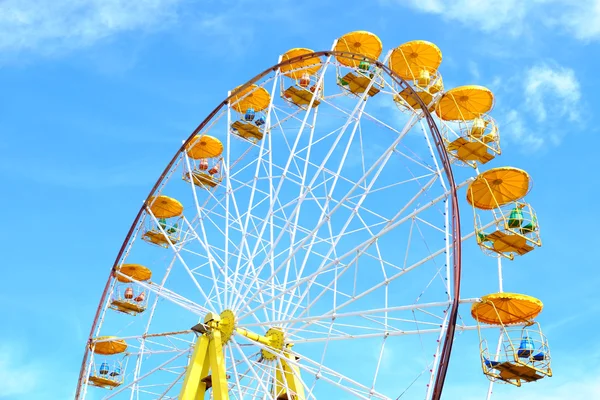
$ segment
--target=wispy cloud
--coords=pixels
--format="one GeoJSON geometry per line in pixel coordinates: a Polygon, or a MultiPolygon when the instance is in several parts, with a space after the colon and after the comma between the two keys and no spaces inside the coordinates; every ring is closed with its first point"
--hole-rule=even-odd
{"type": "Polygon", "coordinates": [[[528,69],[525,75],[525,87],[524,93],[526,97],[526,106],[532,111],[539,122],[547,121],[549,112],[560,117],[565,117],[571,121],[576,121],[578,118],[578,104],[581,98],[580,86],[573,69],[568,68],[557,65],[553,66],[546,64],[539,64],[528,69]]]}
{"type": "Polygon", "coordinates": [[[390,3],[406,5],[421,12],[439,15],[446,20],[455,21],[486,32],[502,31],[502,33],[517,36],[527,32],[535,22],[548,27],[557,28],[567,32],[580,40],[600,40],[600,0],[583,0],[579,1],[565,0],[485,0],[381,0],[382,3],[390,3]]]}
{"type": "Polygon", "coordinates": [[[14,344],[6,344],[3,340],[3,343],[0,347],[0,398],[7,398],[15,396],[23,396],[31,393],[38,389],[43,379],[44,372],[42,364],[38,361],[34,359],[25,357],[24,350],[14,344]]]}
{"type": "Polygon", "coordinates": [[[549,23],[561,26],[574,35],[577,39],[585,41],[596,40],[600,40],[600,0],[585,0],[581,1],[563,0],[564,3],[569,5],[568,9],[563,13],[556,13],[562,16],[557,19],[548,19],[549,23]]]}
{"type": "MultiPolygon", "coordinates": [[[[426,13],[437,14],[448,20],[458,21],[464,24],[472,26],[487,32],[503,29],[506,33],[510,33],[515,35],[521,33],[522,27],[522,22],[525,18],[533,4],[539,2],[535,0],[526,1],[514,0],[489,0],[485,1],[477,0],[413,0],[403,1],[395,0],[395,4],[405,4],[412,8],[426,13]]],[[[390,0],[386,0],[383,2],[390,2],[390,0]]]]}
{"type": "Polygon", "coordinates": [[[178,7],[184,0],[139,0],[135,1],[121,0],[56,0],[52,1],[34,0],[4,0],[0,9],[0,51],[32,51],[50,53],[67,48],[84,47],[122,32],[162,29],[178,20],[178,7]]]}
{"type": "Polygon", "coordinates": [[[579,81],[574,70],[557,64],[553,63],[539,63],[528,68],[518,75],[523,79],[514,79],[509,82],[497,82],[497,89],[501,95],[515,98],[510,107],[500,107],[495,114],[496,119],[501,123],[501,137],[509,143],[520,144],[524,150],[529,153],[539,150],[546,144],[559,145],[569,130],[564,127],[580,125],[584,123],[580,118],[581,100],[581,90],[579,81]],[[503,91],[502,87],[517,88],[513,93],[503,91]]]}

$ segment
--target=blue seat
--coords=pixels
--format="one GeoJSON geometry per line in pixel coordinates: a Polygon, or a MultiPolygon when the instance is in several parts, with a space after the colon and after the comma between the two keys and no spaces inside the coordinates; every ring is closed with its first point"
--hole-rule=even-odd
{"type": "Polygon", "coordinates": [[[490,360],[484,357],[484,361],[485,365],[489,368],[494,368],[500,364],[502,364],[498,361],[496,361],[490,360]]]}
{"type": "Polygon", "coordinates": [[[109,366],[108,363],[104,362],[100,365],[99,372],[101,375],[105,375],[108,374],[109,370],[109,366]]]}
{"type": "Polygon", "coordinates": [[[254,120],[255,116],[255,112],[253,108],[248,108],[244,116],[244,119],[249,122],[254,120]]]}
{"type": "Polygon", "coordinates": [[[533,341],[530,337],[526,336],[525,335],[522,339],[517,353],[520,358],[526,358],[530,357],[533,352],[535,347],[533,341]]]}
{"type": "Polygon", "coordinates": [[[546,354],[544,352],[540,352],[540,353],[533,355],[532,358],[535,361],[542,361],[546,358],[546,354]]]}

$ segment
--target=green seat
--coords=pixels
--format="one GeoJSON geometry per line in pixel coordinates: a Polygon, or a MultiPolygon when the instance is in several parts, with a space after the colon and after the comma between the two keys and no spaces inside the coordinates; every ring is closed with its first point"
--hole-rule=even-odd
{"type": "Polygon", "coordinates": [[[167,231],[167,233],[172,234],[176,232],[178,228],[178,226],[179,225],[175,224],[174,225],[170,227],[167,231]]]}
{"type": "Polygon", "coordinates": [[[490,241],[488,237],[488,235],[483,232],[477,232],[478,243],[479,242],[485,242],[490,241]]]}
{"type": "Polygon", "coordinates": [[[531,233],[537,230],[537,219],[535,215],[533,217],[532,215],[532,220],[531,222],[526,224],[521,227],[521,233],[525,234],[530,233],[531,233]]]}
{"type": "Polygon", "coordinates": [[[508,227],[511,228],[518,228],[522,225],[523,221],[523,214],[522,209],[518,206],[511,211],[511,212],[509,216],[508,223],[508,227]]]}
{"type": "Polygon", "coordinates": [[[166,229],[167,223],[165,218],[161,218],[158,220],[159,224],[163,230],[166,229]]]}
{"type": "Polygon", "coordinates": [[[338,78],[338,83],[343,86],[348,86],[348,82],[346,81],[342,78],[338,78]]]}

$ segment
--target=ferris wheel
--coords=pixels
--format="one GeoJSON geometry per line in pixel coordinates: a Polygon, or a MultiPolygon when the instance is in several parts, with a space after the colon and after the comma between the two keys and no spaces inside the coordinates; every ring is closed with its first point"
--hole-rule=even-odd
{"type": "Polygon", "coordinates": [[[539,224],[532,208],[524,199],[531,187],[530,175],[520,169],[502,166],[480,173],[478,168],[500,155],[498,126],[490,115],[494,100],[492,91],[480,86],[464,86],[445,90],[439,68],[443,57],[438,46],[418,39],[384,52],[380,39],[372,33],[357,30],[337,39],[328,51],[295,48],[282,55],[277,64],[232,91],[183,143],[150,192],[125,239],[102,294],[81,367],[76,398],[177,399],[440,399],[456,332],[472,331],[471,339],[480,344],[480,368],[490,380],[489,399],[494,381],[519,385],[551,375],[549,346],[536,320],[543,304],[532,296],[503,292],[502,263],[540,247],[539,224]],[[477,298],[461,298],[461,242],[475,240],[485,253],[498,259],[498,293],[483,293],[477,298]],[[475,225],[460,226],[459,211],[469,216],[473,209],[475,225]],[[457,167],[468,179],[454,180],[457,167]]]}

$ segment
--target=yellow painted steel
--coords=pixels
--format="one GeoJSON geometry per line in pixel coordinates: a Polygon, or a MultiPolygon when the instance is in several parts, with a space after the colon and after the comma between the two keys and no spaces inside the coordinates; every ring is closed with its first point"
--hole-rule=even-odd
{"type": "Polygon", "coordinates": [[[186,149],[186,152],[189,157],[193,159],[199,159],[212,158],[219,157],[223,152],[223,146],[222,142],[218,139],[214,137],[207,135],[196,135],[188,145],[186,149]]]}
{"type": "Polygon", "coordinates": [[[94,354],[107,355],[112,355],[119,354],[125,352],[128,346],[124,340],[118,339],[114,336],[101,336],[103,337],[98,337],[90,344],[90,348],[93,349],[94,354]]]}
{"type": "Polygon", "coordinates": [[[440,66],[442,59],[442,54],[440,49],[434,44],[430,42],[422,40],[415,40],[403,44],[394,49],[391,54],[388,64],[389,68],[404,79],[409,79],[413,80],[418,79],[423,70],[433,75],[440,66]]]}
{"type": "Polygon", "coordinates": [[[249,339],[260,343],[264,345],[268,346],[272,345],[268,337],[261,335],[257,334],[246,329],[237,327],[235,330],[236,332],[237,333],[249,339]]]}
{"type": "Polygon", "coordinates": [[[198,338],[191,358],[186,370],[184,381],[179,396],[179,400],[197,400],[204,399],[204,395],[206,390],[206,383],[201,381],[204,377],[208,376],[210,364],[208,354],[210,339],[207,335],[203,335],[198,338]]]}
{"type": "Polygon", "coordinates": [[[254,84],[253,84],[235,95],[231,100],[232,107],[236,112],[245,113],[248,109],[252,109],[256,112],[260,112],[267,108],[270,102],[270,95],[265,89],[254,84]]]}
{"type": "MultiPolygon", "coordinates": [[[[372,33],[365,31],[355,31],[346,34],[339,38],[334,49],[336,51],[356,53],[372,59],[378,59],[382,51],[382,43],[378,36],[372,33]]],[[[353,67],[357,67],[361,61],[360,59],[353,59],[337,56],[336,57],[338,62],[343,65],[353,67]]]]}
{"type": "Polygon", "coordinates": [[[200,336],[196,343],[192,357],[187,368],[182,388],[179,395],[179,400],[204,400],[205,394],[208,387],[212,387],[212,400],[229,400],[227,385],[227,380],[222,338],[219,328],[220,316],[210,313],[205,317],[205,324],[209,330],[200,336]]]}
{"type": "Polygon", "coordinates": [[[462,86],[451,89],[444,94],[437,105],[436,112],[441,119],[451,121],[466,121],[475,119],[488,112],[493,108],[494,102],[494,97],[492,92],[488,89],[482,86],[472,85],[462,86]]]}
{"type": "Polygon", "coordinates": [[[122,283],[126,283],[133,282],[128,277],[133,279],[137,281],[146,281],[151,279],[152,274],[151,270],[146,267],[142,265],[136,264],[123,264],[117,269],[120,273],[127,276],[116,274],[117,281],[122,283]]]}
{"type": "MultiPolygon", "coordinates": [[[[236,322],[235,314],[230,310],[225,310],[219,315],[211,313],[207,314],[204,320],[204,331],[197,341],[191,358],[187,368],[182,388],[178,400],[203,400],[207,389],[212,388],[212,400],[229,400],[228,388],[224,353],[222,348],[230,339],[234,331],[238,334],[268,347],[260,351],[265,360],[275,360],[283,353],[285,357],[292,360],[294,356],[290,352],[291,344],[284,347],[285,336],[283,330],[278,327],[270,328],[265,335],[257,334],[246,329],[235,326],[236,322]]],[[[304,388],[300,376],[300,372],[298,367],[281,359],[282,368],[277,370],[277,381],[275,385],[276,399],[284,399],[305,400],[304,388]],[[294,394],[288,396],[287,388],[294,394]]]]}
{"type": "Polygon", "coordinates": [[[543,303],[538,299],[528,295],[512,293],[494,293],[482,297],[482,302],[472,304],[471,315],[479,322],[494,325],[507,325],[521,323],[526,323],[536,318],[543,309],[543,303]]]}
{"type": "MultiPolygon", "coordinates": [[[[281,67],[281,72],[286,76],[295,79],[301,78],[303,74],[313,75],[321,68],[322,60],[318,57],[310,57],[281,67]]],[[[289,60],[293,58],[312,53],[315,51],[305,48],[295,48],[289,50],[282,55],[282,62],[289,60]]]]}
{"type": "Polygon", "coordinates": [[[226,372],[225,360],[223,352],[223,344],[221,338],[221,333],[218,329],[212,330],[212,336],[209,345],[209,354],[211,373],[211,379],[213,395],[213,400],[225,400],[229,399],[226,372]]]}
{"type": "MultiPolygon", "coordinates": [[[[305,396],[304,387],[300,378],[300,371],[298,366],[292,364],[281,358],[279,367],[276,370],[275,399],[290,399],[305,400],[305,396]],[[292,393],[294,394],[288,393],[288,388],[292,393]]],[[[286,358],[293,360],[294,356],[289,352],[285,352],[284,354],[286,358]]]]}
{"type": "Polygon", "coordinates": [[[183,205],[177,200],[167,196],[160,195],[155,197],[151,197],[148,202],[151,211],[153,215],[157,218],[170,218],[182,215],[183,209],[183,205]]]}
{"type": "Polygon", "coordinates": [[[480,174],[469,186],[467,190],[467,202],[478,209],[490,210],[520,199],[527,195],[531,188],[531,181],[528,173],[521,169],[510,167],[501,167],[488,170],[480,174]]]}

